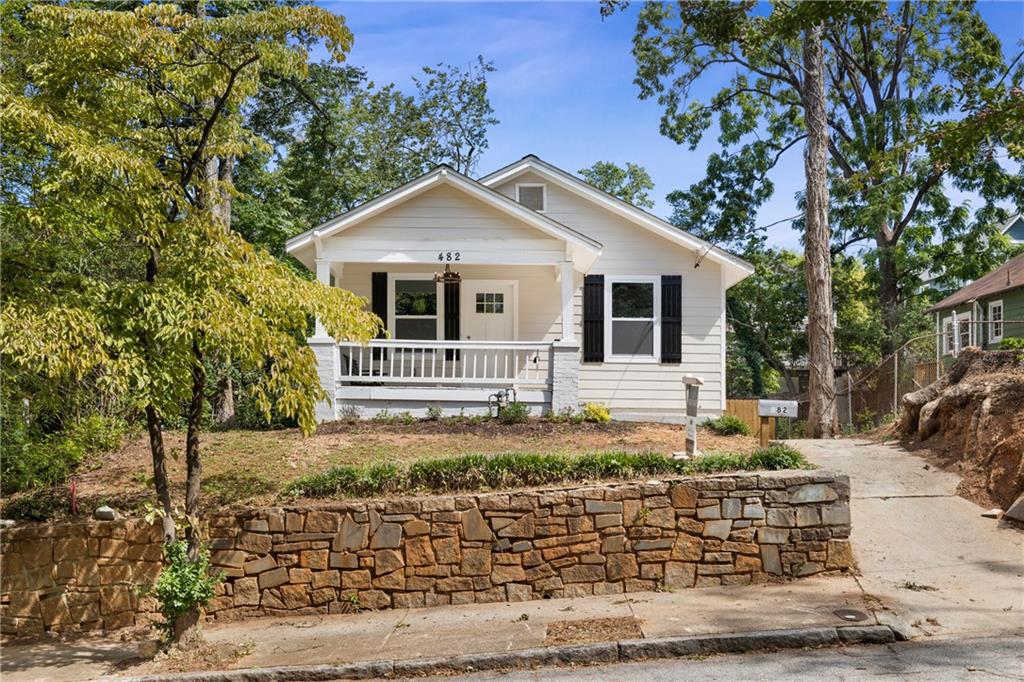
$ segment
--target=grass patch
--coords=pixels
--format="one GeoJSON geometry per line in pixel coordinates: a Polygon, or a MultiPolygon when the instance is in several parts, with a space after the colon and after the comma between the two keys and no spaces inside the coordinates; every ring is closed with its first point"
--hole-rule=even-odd
{"type": "Polygon", "coordinates": [[[426,492],[433,493],[503,489],[606,479],[627,479],[663,475],[692,475],[747,470],[770,470],[811,468],[802,454],[785,445],[774,445],[748,454],[710,454],[690,460],[677,460],[655,453],[606,452],[581,455],[514,453],[492,455],[477,455],[421,460],[404,467],[388,462],[359,466],[337,466],[323,472],[300,477],[288,483],[282,491],[282,498],[303,498],[367,497],[384,495],[426,492]]]}

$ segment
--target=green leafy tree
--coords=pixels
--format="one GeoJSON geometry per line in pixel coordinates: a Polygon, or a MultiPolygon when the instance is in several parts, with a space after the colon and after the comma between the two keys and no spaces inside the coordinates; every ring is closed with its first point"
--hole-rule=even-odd
{"type": "Polygon", "coordinates": [[[578,170],[578,175],[587,182],[599,189],[639,208],[650,209],[654,207],[654,202],[648,194],[654,187],[653,181],[644,167],[628,162],[624,168],[612,162],[598,161],[590,167],[578,170]]]}
{"type": "MultiPolygon", "coordinates": [[[[1005,214],[999,201],[1024,202],[1024,178],[999,162],[1001,158],[1021,159],[1021,62],[1006,63],[1000,43],[970,2],[895,3],[776,3],[767,15],[755,3],[648,3],[640,10],[633,48],[641,97],[655,97],[664,108],[660,131],[671,139],[694,149],[715,123],[722,151],[709,155],[705,179],[673,196],[677,220],[715,241],[757,246],[765,237],[755,223],[756,209],[775,192],[768,175],[786,153],[798,147],[806,136],[801,41],[793,29],[809,17],[822,21],[829,146],[830,220],[834,231],[833,251],[839,253],[851,246],[867,247],[878,310],[885,324],[880,343],[884,351],[897,345],[900,319],[925,267],[954,269],[961,264],[944,244],[965,243],[990,266],[1005,256],[1005,243],[988,237],[1005,214]],[[944,186],[979,193],[984,203],[972,216],[967,205],[951,201],[944,186]],[[691,97],[693,87],[704,80],[725,83],[714,95],[698,100],[691,97]],[[981,125],[956,125],[963,115],[981,125]]],[[[620,3],[605,3],[605,13],[620,3]]]]}
{"type": "MultiPolygon", "coordinates": [[[[314,403],[323,397],[313,354],[303,341],[312,316],[317,316],[335,338],[371,339],[381,324],[355,295],[301,278],[275,258],[225,228],[217,204],[221,192],[229,191],[209,160],[242,156],[265,145],[244,123],[242,104],[257,92],[263,71],[303,77],[309,41],[323,40],[333,58],[342,59],[352,39],[341,18],[315,7],[281,7],[211,18],[166,4],[146,4],[128,12],[52,5],[7,3],[0,12],[5,43],[0,120],[5,166],[17,169],[3,187],[4,250],[2,328],[3,363],[14,371],[46,381],[66,381],[93,375],[104,390],[126,397],[145,414],[166,543],[177,541],[163,438],[163,421],[187,404],[185,515],[196,529],[201,471],[199,434],[204,404],[205,359],[212,355],[230,358],[244,368],[265,370],[252,389],[261,408],[294,416],[306,433],[314,428],[314,403]]],[[[193,557],[198,558],[199,539],[191,529],[187,537],[193,557]]]]}

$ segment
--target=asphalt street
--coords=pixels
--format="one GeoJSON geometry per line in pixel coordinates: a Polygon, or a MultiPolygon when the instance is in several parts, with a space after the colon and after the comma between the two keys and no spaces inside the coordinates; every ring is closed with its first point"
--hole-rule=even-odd
{"type": "Polygon", "coordinates": [[[886,645],[857,646],[839,649],[787,650],[770,653],[723,655],[685,659],[673,659],[595,667],[566,668],[516,672],[508,674],[488,673],[456,678],[462,680],[503,680],[508,682],[542,680],[642,680],[646,682],[678,682],[686,680],[725,680],[734,681],[773,680],[891,680],[937,681],[956,680],[1024,680],[1024,643],[1017,637],[966,639],[929,639],[886,645]]]}

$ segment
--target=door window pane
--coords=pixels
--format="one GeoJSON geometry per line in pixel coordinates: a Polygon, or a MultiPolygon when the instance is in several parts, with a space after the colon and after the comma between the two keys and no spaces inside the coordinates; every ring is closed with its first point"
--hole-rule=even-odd
{"type": "Polygon", "coordinates": [[[404,316],[437,315],[437,284],[430,280],[395,280],[395,314],[404,316]]]}
{"type": "Polygon", "coordinates": [[[654,355],[654,321],[647,321],[612,320],[612,355],[654,355]]]}
{"type": "Polygon", "coordinates": [[[612,287],[612,318],[654,318],[654,283],[613,282],[612,287]]]}
{"type": "Polygon", "coordinates": [[[504,297],[503,293],[476,293],[475,311],[478,313],[495,313],[500,314],[504,312],[504,297]]]}

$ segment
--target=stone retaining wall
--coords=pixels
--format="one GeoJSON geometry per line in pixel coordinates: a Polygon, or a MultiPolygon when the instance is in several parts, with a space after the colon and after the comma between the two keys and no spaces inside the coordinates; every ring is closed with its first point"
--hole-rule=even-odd
{"type": "MultiPolygon", "coordinates": [[[[571,488],[343,503],[316,509],[283,508],[243,510],[208,518],[214,564],[227,576],[206,612],[214,619],[346,612],[358,608],[419,607],[751,583],[777,576],[797,577],[852,568],[848,478],[830,472],[788,472],[741,474],[571,488]]],[[[3,539],[2,620],[4,632],[27,634],[48,630],[121,627],[153,618],[156,603],[138,595],[139,586],[151,584],[159,569],[159,529],[132,520],[71,525],[27,525],[8,530],[3,539]]]]}

